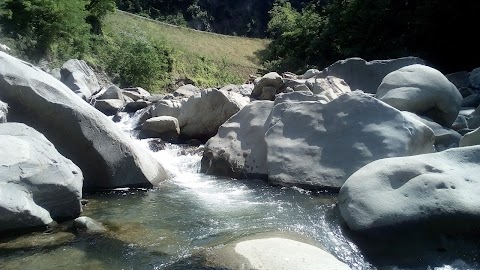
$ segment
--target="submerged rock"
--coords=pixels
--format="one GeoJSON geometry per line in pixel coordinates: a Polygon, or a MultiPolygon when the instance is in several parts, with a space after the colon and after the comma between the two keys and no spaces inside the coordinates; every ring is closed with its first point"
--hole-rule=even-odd
{"type": "Polygon", "coordinates": [[[116,126],[111,120],[82,100],[63,84],[48,74],[30,64],[0,52],[0,99],[10,105],[9,118],[13,121],[26,123],[42,133],[55,145],[59,152],[71,160],[82,169],[85,179],[84,188],[88,189],[101,188],[109,188],[129,186],[142,186],[149,187],[166,179],[167,175],[157,160],[146,151],[140,148],[116,126]]]}
{"type": "Polygon", "coordinates": [[[54,221],[76,218],[74,217],[80,216],[83,178],[82,171],[68,159],[62,156],[44,136],[32,128],[20,123],[2,123],[0,129],[0,231],[49,225],[54,221]]]}
{"type": "Polygon", "coordinates": [[[477,229],[480,225],[480,199],[478,195],[480,191],[480,146],[449,149],[443,152],[407,157],[389,158],[373,162],[360,169],[347,180],[340,191],[338,204],[342,216],[350,229],[372,235],[387,233],[392,236],[408,231],[425,232],[443,232],[447,233],[466,232],[478,233],[477,229]]]}
{"type": "Polygon", "coordinates": [[[77,230],[84,231],[87,233],[93,233],[91,234],[98,233],[102,233],[106,232],[106,228],[99,222],[89,217],[84,216],[80,217],[79,217],[74,220],[73,225],[77,230]]]}
{"type": "Polygon", "coordinates": [[[214,267],[220,267],[223,269],[235,270],[252,269],[275,270],[344,270],[352,269],[347,265],[340,261],[332,255],[317,246],[294,240],[278,236],[276,237],[264,237],[260,238],[250,237],[245,239],[241,239],[236,242],[213,251],[207,257],[208,264],[214,267]]]}

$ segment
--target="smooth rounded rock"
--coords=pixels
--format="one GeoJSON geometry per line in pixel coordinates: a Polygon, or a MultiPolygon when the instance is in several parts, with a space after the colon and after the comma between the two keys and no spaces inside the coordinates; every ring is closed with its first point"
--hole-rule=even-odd
{"type": "Polygon", "coordinates": [[[475,230],[480,226],[480,199],[478,195],[480,191],[480,146],[455,148],[436,153],[405,157],[389,158],[376,161],[369,164],[357,171],[346,181],[339,194],[339,208],[342,216],[350,229],[372,235],[384,234],[400,236],[402,232],[410,231],[415,232],[432,232],[447,233],[464,232],[479,233],[475,230]]]}
{"type": "Polygon", "coordinates": [[[274,72],[271,72],[266,74],[258,80],[255,85],[251,95],[252,98],[265,99],[271,100],[272,99],[283,84],[283,82],[282,78],[278,73],[274,72]]]}
{"type": "Polygon", "coordinates": [[[73,226],[78,230],[84,231],[88,233],[102,233],[106,232],[106,228],[99,222],[91,218],[86,216],[82,216],[75,219],[73,223],[73,226]]]}
{"type": "Polygon", "coordinates": [[[104,99],[102,100],[96,100],[94,104],[94,107],[106,115],[113,115],[120,111],[123,107],[124,105],[124,101],[117,99],[104,99]]]}
{"type": "Polygon", "coordinates": [[[400,110],[412,112],[422,116],[425,116],[446,127],[451,127],[457,116],[461,108],[462,97],[455,86],[439,71],[430,67],[422,65],[411,65],[397,70],[388,74],[383,80],[377,91],[377,98],[390,105],[400,110]]]}
{"type": "Polygon", "coordinates": [[[477,128],[477,129],[466,134],[460,139],[460,144],[459,142],[460,147],[471,146],[476,145],[480,145],[480,128],[477,128]]]}

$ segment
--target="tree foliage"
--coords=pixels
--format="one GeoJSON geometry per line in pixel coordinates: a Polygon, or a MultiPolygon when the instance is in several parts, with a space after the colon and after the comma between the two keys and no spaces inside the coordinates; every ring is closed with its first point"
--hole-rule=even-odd
{"type": "Polygon", "coordinates": [[[3,31],[17,40],[26,54],[33,58],[37,58],[45,56],[51,56],[54,46],[75,48],[73,49],[80,54],[86,50],[88,39],[88,25],[85,21],[87,14],[85,7],[88,2],[80,0],[6,0],[2,8],[3,12],[0,21],[3,27],[3,31]]]}
{"type": "MultiPolygon", "coordinates": [[[[310,2],[296,17],[293,30],[291,21],[285,20],[285,13],[276,12],[276,7],[270,12],[271,18],[270,23],[286,21],[284,28],[269,29],[273,40],[265,54],[264,61],[267,67],[283,70],[300,71],[310,67],[324,67],[339,59],[350,57],[361,57],[367,60],[393,58],[412,55],[421,57],[443,72],[450,72],[464,69],[469,71],[480,64],[480,55],[476,51],[476,45],[463,34],[464,30],[476,23],[476,15],[480,10],[480,1],[418,0],[414,1],[396,0],[331,0],[327,3],[318,0],[310,2]]],[[[281,3],[283,10],[289,10],[288,4],[281,3]]]]}

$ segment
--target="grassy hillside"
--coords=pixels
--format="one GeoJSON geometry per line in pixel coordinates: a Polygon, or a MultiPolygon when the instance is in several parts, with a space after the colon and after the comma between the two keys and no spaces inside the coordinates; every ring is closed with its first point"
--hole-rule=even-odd
{"type": "MultiPolygon", "coordinates": [[[[256,73],[260,66],[257,54],[267,46],[268,40],[227,36],[197,31],[190,29],[164,24],[124,12],[118,11],[107,17],[104,23],[104,35],[112,40],[129,39],[142,39],[152,43],[161,42],[171,48],[174,60],[171,76],[163,81],[158,87],[163,88],[169,83],[177,79],[187,78],[193,80],[198,86],[207,87],[222,86],[229,83],[241,83],[248,79],[249,75],[256,73]]],[[[164,89],[150,89],[154,91],[164,91],[164,89]]]]}

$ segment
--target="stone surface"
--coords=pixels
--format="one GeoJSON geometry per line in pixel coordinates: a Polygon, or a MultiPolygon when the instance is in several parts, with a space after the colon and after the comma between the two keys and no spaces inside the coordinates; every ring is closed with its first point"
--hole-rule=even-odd
{"type": "Polygon", "coordinates": [[[405,57],[403,58],[384,60],[376,60],[368,62],[360,58],[351,58],[338,61],[321,71],[321,73],[315,77],[319,78],[323,78],[328,76],[332,76],[343,79],[348,84],[352,90],[360,89],[367,93],[376,93],[377,88],[381,83],[384,77],[391,72],[406,66],[416,64],[425,64],[422,59],[415,57],[405,57]]]}
{"type": "Polygon", "coordinates": [[[480,94],[473,94],[468,96],[464,98],[463,99],[461,105],[463,107],[478,107],[480,104],[480,94]]]}
{"type": "Polygon", "coordinates": [[[56,147],[60,153],[70,159],[82,169],[85,178],[84,187],[88,189],[99,188],[108,188],[130,186],[149,186],[160,183],[167,177],[165,172],[157,160],[128,137],[109,119],[76,95],[62,83],[32,65],[0,52],[0,99],[10,105],[9,120],[28,124],[44,134],[56,147]]]}
{"type": "Polygon", "coordinates": [[[435,136],[435,149],[438,151],[442,151],[446,149],[459,146],[459,142],[462,136],[462,135],[452,129],[446,128],[428,118],[424,117],[417,116],[416,114],[408,112],[402,112],[409,117],[415,118],[414,119],[421,122],[430,128],[433,132],[435,136]]]}
{"type": "Polygon", "coordinates": [[[446,127],[451,127],[457,116],[461,107],[462,97],[455,86],[441,73],[437,70],[427,66],[421,65],[412,65],[397,70],[387,75],[383,80],[377,91],[377,98],[400,110],[412,112],[418,115],[425,116],[446,127]]]}
{"type": "Polygon", "coordinates": [[[344,80],[332,76],[328,76],[325,78],[319,78],[310,80],[307,84],[312,86],[310,88],[313,94],[321,95],[326,97],[328,101],[332,101],[334,99],[338,98],[338,96],[351,92],[351,90],[344,80]]]}
{"type": "Polygon", "coordinates": [[[480,145],[480,128],[477,128],[477,129],[466,134],[461,138],[460,143],[459,142],[460,147],[471,146],[476,145],[480,145]]]}
{"type": "Polygon", "coordinates": [[[32,128],[20,123],[1,123],[0,129],[0,231],[48,225],[54,221],[72,219],[78,216],[81,211],[81,204],[83,176],[81,170],[68,159],[61,155],[49,141],[41,134],[32,128]]]}
{"type": "Polygon", "coordinates": [[[270,270],[346,270],[351,268],[318,246],[291,239],[279,237],[267,237],[269,238],[249,239],[241,239],[235,243],[227,245],[213,252],[207,259],[215,269],[219,268],[233,270],[257,269],[270,270]]]}
{"type": "Polygon", "coordinates": [[[401,112],[376,99],[364,94],[353,92],[341,96],[328,104],[323,104],[319,102],[303,102],[281,103],[274,107],[270,117],[270,127],[266,133],[266,140],[268,148],[267,164],[269,175],[269,181],[274,184],[287,185],[295,185],[311,189],[339,189],[350,175],[365,165],[375,160],[388,157],[412,155],[433,151],[434,134],[431,129],[420,122],[406,118],[401,112]]]}
{"type": "Polygon", "coordinates": [[[123,100],[123,96],[122,91],[118,86],[114,85],[110,85],[103,91],[101,93],[97,98],[102,100],[105,99],[114,99],[123,100]]]}
{"type": "Polygon", "coordinates": [[[252,98],[261,99],[273,100],[273,98],[277,92],[278,89],[283,85],[283,81],[281,76],[277,73],[275,72],[271,72],[266,74],[261,78],[256,83],[252,92],[251,96],[252,98]]]}
{"type": "Polygon", "coordinates": [[[176,118],[169,116],[159,116],[161,117],[156,117],[148,119],[143,123],[142,128],[142,137],[150,137],[160,138],[167,141],[173,141],[177,139],[180,133],[180,130],[178,121],[176,118]]]}
{"type": "Polygon", "coordinates": [[[203,92],[200,89],[195,86],[191,84],[188,84],[180,87],[172,93],[175,98],[188,98],[195,95],[201,93],[199,92],[203,92]]]}
{"type": "Polygon", "coordinates": [[[215,175],[233,177],[238,179],[247,178],[266,178],[268,172],[266,164],[267,158],[267,146],[265,141],[266,121],[273,107],[273,101],[254,101],[246,106],[231,118],[218,129],[218,133],[206,142],[201,164],[201,172],[215,175]]]}
{"type": "Polygon", "coordinates": [[[407,157],[389,158],[370,163],[351,176],[340,190],[338,205],[342,216],[351,229],[369,234],[387,233],[391,235],[399,235],[406,230],[419,232],[428,231],[451,233],[474,230],[480,226],[480,200],[478,196],[480,189],[480,164],[480,146],[449,149],[443,152],[407,157]]]}
{"type": "Polygon", "coordinates": [[[306,71],[303,75],[297,77],[300,79],[309,79],[320,74],[321,72],[319,70],[315,69],[310,69],[306,71]]]}
{"type": "Polygon", "coordinates": [[[163,116],[169,116],[177,118],[179,116],[182,105],[186,102],[183,100],[175,100],[171,99],[173,100],[161,100],[155,103],[151,109],[152,117],[163,116]]]}
{"type": "Polygon", "coordinates": [[[460,71],[458,72],[457,72],[445,75],[449,81],[453,83],[457,88],[457,89],[469,87],[470,86],[469,73],[465,71],[460,71]]]}
{"type": "Polygon", "coordinates": [[[457,131],[460,130],[468,128],[468,123],[466,117],[462,115],[459,115],[455,121],[452,125],[452,129],[457,131]]]}
{"type": "Polygon", "coordinates": [[[145,99],[151,96],[151,94],[147,91],[144,89],[140,87],[133,87],[129,88],[126,88],[122,89],[122,94],[130,98],[134,101],[136,101],[140,99],[145,99]]]}
{"type": "Polygon", "coordinates": [[[274,104],[275,105],[282,103],[289,102],[312,101],[320,101],[325,104],[329,102],[328,98],[324,96],[316,95],[309,91],[296,91],[298,92],[286,93],[281,93],[277,95],[275,99],[274,104]]]}
{"type": "Polygon", "coordinates": [[[101,100],[95,100],[94,107],[106,115],[113,115],[115,114],[123,108],[124,104],[125,103],[121,100],[117,99],[105,99],[101,100]]]}
{"type": "Polygon", "coordinates": [[[214,89],[210,89],[199,94],[191,97],[182,105],[178,119],[181,131],[181,136],[188,138],[208,139],[214,136],[217,132],[219,127],[242,108],[249,103],[249,99],[238,94],[231,92],[222,91],[214,89]]]}
{"type": "Polygon", "coordinates": [[[4,123],[7,122],[8,106],[9,105],[1,101],[0,102],[0,123],[4,123]]]}
{"type": "Polygon", "coordinates": [[[470,74],[469,78],[470,84],[473,88],[480,89],[480,67],[471,71],[470,74]]]}
{"type": "Polygon", "coordinates": [[[127,103],[125,106],[124,111],[129,112],[135,112],[139,110],[143,109],[151,105],[152,103],[148,101],[141,100],[137,100],[137,101],[127,103]]]}
{"type": "Polygon", "coordinates": [[[81,216],[83,217],[79,217],[74,220],[73,225],[77,230],[84,231],[87,233],[102,233],[106,232],[106,228],[99,222],[91,218],[86,216],[81,216]]]}
{"type": "Polygon", "coordinates": [[[236,85],[231,84],[223,87],[220,90],[237,93],[242,95],[243,96],[250,96],[252,92],[253,88],[253,85],[251,84],[246,84],[238,86],[236,85]]]}
{"type": "Polygon", "coordinates": [[[84,99],[88,99],[96,92],[100,90],[100,86],[97,78],[95,74],[91,68],[83,60],[71,59],[64,63],[60,71],[61,75],[61,81],[66,85],[78,95],[84,99]]]}

